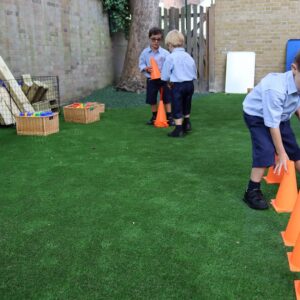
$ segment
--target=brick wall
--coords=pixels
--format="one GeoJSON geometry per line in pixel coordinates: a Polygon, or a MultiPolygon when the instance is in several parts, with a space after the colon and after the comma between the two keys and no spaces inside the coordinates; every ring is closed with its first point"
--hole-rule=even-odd
{"type": "Polygon", "coordinates": [[[77,99],[88,94],[93,90],[100,88],[112,83],[113,77],[111,46],[107,17],[102,14],[102,5],[100,0],[0,0],[0,54],[4,59],[15,76],[27,73],[34,75],[58,75],[60,80],[60,87],[61,97],[64,102],[77,99]]]}
{"type": "Polygon", "coordinates": [[[229,0],[216,0],[215,9],[215,82],[210,87],[211,90],[224,91],[225,86],[226,54],[229,51],[254,51],[256,54],[256,62],[255,83],[259,82],[259,80],[269,72],[283,72],[285,69],[285,50],[287,39],[300,38],[300,0],[262,0],[258,1],[248,0],[241,0],[237,1],[229,0]]]}

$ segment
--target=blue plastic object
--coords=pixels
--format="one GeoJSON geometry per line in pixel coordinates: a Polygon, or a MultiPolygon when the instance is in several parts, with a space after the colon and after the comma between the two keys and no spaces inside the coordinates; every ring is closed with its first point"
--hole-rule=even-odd
{"type": "Polygon", "coordinates": [[[43,117],[52,116],[53,114],[53,112],[51,111],[45,111],[47,112],[43,112],[39,115],[43,117]]]}
{"type": "Polygon", "coordinates": [[[292,70],[291,69],[291,64],[292,64],[295,57],[298,51],[300,51],[300,39],[291,39],[287,41],[286,52],[286,71],[292,70]]]}
{"type": "Polygon", "coordinates": [[[47,112],[43,112],[42,111],[41,116],[45,117],[47,116],[51,116],[54,114],[52,112],[46,111],[47,112]]]}

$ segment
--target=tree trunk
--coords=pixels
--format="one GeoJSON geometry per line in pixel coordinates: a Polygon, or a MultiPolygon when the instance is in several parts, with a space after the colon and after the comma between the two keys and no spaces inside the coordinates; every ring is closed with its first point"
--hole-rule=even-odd
{"type": "Polygon", "coordinates": [[[150,28],[155,26],[159,28],[159,0],[130,0],[130,3],[132,19],[130,30],[129,38],[125,60],[124,65],[119,83],[118,82],[117,88],[128,91],[135,92],[139,92],[145,88],[145,79],[139,70],[138,66],[138,62],[139,56],[142,50],[149,44],[148,39],[148,32],[150,28]]]}

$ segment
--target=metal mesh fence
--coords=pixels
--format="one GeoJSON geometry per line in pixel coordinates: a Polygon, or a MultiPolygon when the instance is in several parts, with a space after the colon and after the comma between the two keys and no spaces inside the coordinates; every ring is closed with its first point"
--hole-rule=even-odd
{"type": "Polygon", "coordinates": [[[11,125],[15,124],[15,116],[19,116],[20,112],[27,112],[46,111],[59,112],[60,103],[59,86],[59,78],[56,76],[37,76],[23,75],[22,77],[11,80],[0,81],[0,125],[11,125]]]}

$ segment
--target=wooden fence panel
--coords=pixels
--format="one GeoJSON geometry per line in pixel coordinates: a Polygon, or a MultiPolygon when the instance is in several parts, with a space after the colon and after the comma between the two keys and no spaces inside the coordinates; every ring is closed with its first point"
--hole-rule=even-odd
{"type": "Polygon", "coordinates": [[[186,14],[185,7],[182,7],[181,10],[180,16],[181,24],[181,28],[180,28],[182,33],[184,34],[182,35],[186,35],[186,27],[185,16],[186,14]]]}
{"type": "MultiPolygon", "coordinates": [[[[198,63],[199,77],[199,89],[202,90],[207,90],[206,81],[205,62],[206,51],[206,47],[205,43],[204,36],[203,26],[200,26],[199,43],[199,59],[198,63]],[[201,77],[200,75],[201,73],[201,77]]],[[[204,16],[203,7],[200,7],[200,16],[201,24],[204,20],[204,16]]]]}
{"type": "Polygon", "coordinates": [[[175,29],[179,30],[179,9],[172,7],[169,10],[169,30],[171,30],[175,29]]]}
{"type": "Polygon", "coordinates": [[[210,71],[208,61],[209,58],[207,49],[209,45],[208,38],[210,34],[207,26],[207,39],[204,38],[204,23],[206,20],[207,15],[204,11],[203,7],[196,5],[189,5],[186,7],[182,7],[181,10],[173,8],[163,10],[163,15],[160,19],[160,25],[164,30],[165,34],[172,29],[178,29],[184,34],[186,41],[186,50],[194,59],[196,63],[198,72],[198,79],[195,85],[196,90],[203,92],[208,91],[208,83],[209,77],[208,72],[210,71]]]}
{"type": "Polygon", "coordinates": [[[208,47],[207,57],[208,81],[208,91],[210,91],[214,92],[215,90],[215,85],[214,87],[215,81],[215,38],[214,40],[215,34],[215,6],[213,5],[208,9],[207,22],[207,49],[208,47]]]}
{"type": "Polygon", "coordinates": [[[191,5],[189,5],[187,6],[186,19],[186,44],[187,52],[190,53],[191,53],[191,35],[191,5]]]}
{"type": "Polygon", "coordinates": [[[169,21],[168,10],[166,9],[164,9],[164,28],[165,36],[169,31],[169,21]]]}

